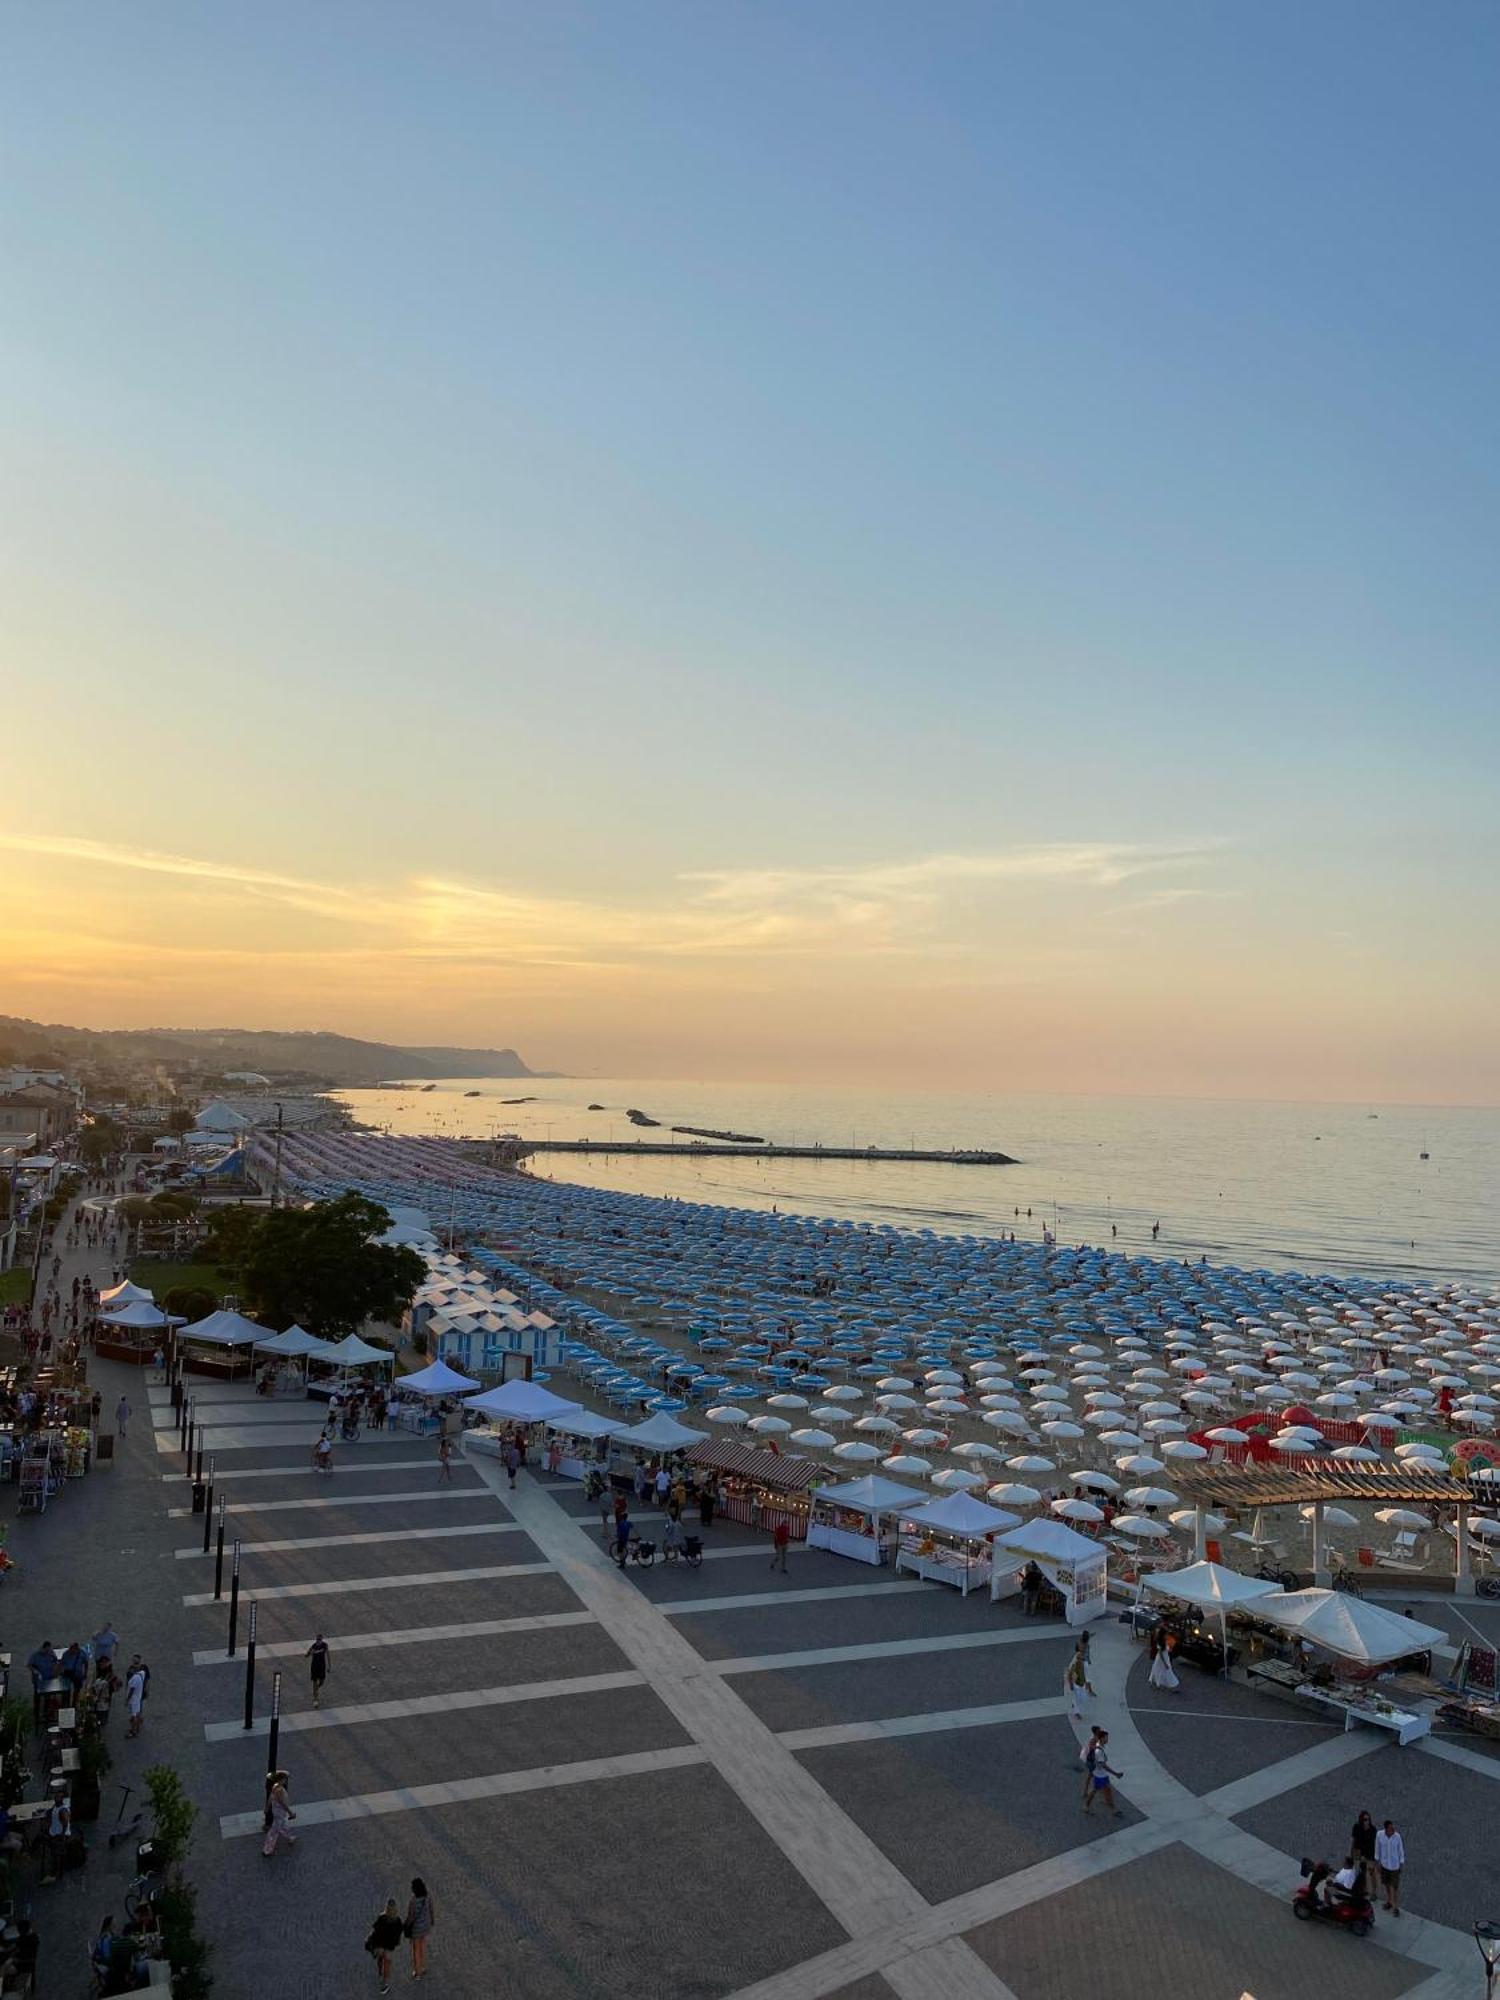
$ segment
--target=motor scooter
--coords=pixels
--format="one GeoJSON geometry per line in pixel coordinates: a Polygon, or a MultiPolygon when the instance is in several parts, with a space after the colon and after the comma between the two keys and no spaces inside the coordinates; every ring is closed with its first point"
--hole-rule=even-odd
{"type": "Polygon", "coordinates": [[[1294,1916],[1303,1921],[1322,1921],[1347,1930],[1355,1936],[1367,1936],[1375,1922],[1374,1906],[1362,1890],[1349,1893],[1335,1890],[1332,1902],[1324,1901],[1323,1886],[1332,1872],[1328,1862],[1303,1856],[1300,1865],[1302,1881],[1294,1892],[1292,1903],[1294,1916]]]}

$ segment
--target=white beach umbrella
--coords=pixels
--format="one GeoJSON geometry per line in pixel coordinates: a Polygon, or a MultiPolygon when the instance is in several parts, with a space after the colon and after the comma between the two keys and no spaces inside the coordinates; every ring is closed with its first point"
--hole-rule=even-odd
{"type": "Polygon", "coordinates": [[[808,1398],[790,1392],[773,1395],[767,1398],[768,1407],[776,1409],[805,1410],[810,1406],[808,1398]]]}
{"type": "Polygon", "coordinates": [[[1111,1495],[1119,1494],[1120,1490],[1120,1482],[1110,1475],[1101,1471],[1085,1468],[1063,1474],[1070,1484],[1082,1486],[1111,1495]]]}
{"type": "Polygon", "coordinates": [[[881,1457],[880,1449],[874,1445],[852,1440],[841,1443],[834,1448],[833,1457],[843,1462],[858,1463],[872,1463],[881,1457]]]}
{"type": "MultiPolygon", "coordinates": [[[[1340,1529],[1357,1528],[1360,1524],[1357,1518],[1347,1510],[1332,1504],[1325,1503],[1322,1510],[1323,1523],[1328,1527],[1340,1529]]],[[[1309,1524],[1313,1522],[1316,1511],[1315,1506],[1308,1504],[1298,1509],[1300,1518],[1309,1524]]]]}
{"type": "Polygon", "coordinates": [[[1362,1445],[1345,1445],[1335,1447],[1331,1456],[1336,1459],[1352,1463],[1380,1463],[1382,1453],[1368,1446],[1362,1445]]]}
{"type": "Polygon", "coordinates": [[[955,1491],[968,1491],[985,1484],[984,1474],[961,1467],[946,1467],[933,1475],[931,1482],[934,1487],[955,1491]]]}
{"type": "Polygon", "coordinates": [[[942,1444],[944,1434],[934,1429],[919,1427],[903,1431],[902,1436],[908,1444],[921,1447],[929,1447],[942,1444]]]}
{"type": "Polygon", "coordinates": [[[1010,1470],[1025,1474],[1048,1474],[1057,1471],[1054,1460],[1038,1455],[1021,1455],[1007,1459],[1006,1464],[1010,1470]]]}
{"type": "Polygon", "coordinates": [[[1163,1443],[1161,1449],[1163,1457],[1175,1460],[1181,1463],[1201,1460],[1210,1456],[1207,1448],[1190,1440],[1173,1438],[1163,1443]]]}
{"type": "Polygon", "coordinates": [[[926,1476],[931,1470],[930,1461],[923,1457],[907,1453],[900,1453],[882,1460],[883,1469],[897,1474],[909,1476],[926,1476]]]}
{"type": "Polygon", "coordinates": [[[835,1445],[834,1435],[823,1429],[810,1427],[796,1430],[791,1433],[791,1441],[804,1448],[811,1449],[820,1449],[835,1445]]]}
{"type": "MultiPolygon", "coordinates": [[[[1174,1528],[1185,1531],[1195,1531],[1197,1523],[1197,1510],[1189,1507],[1176,1510],[1167,1517],[1174,1528]]],[[[1205,1534],[1216,1535],[1222,1534],[1227,1525],[1227,1516],[1207,1510],[1202,1518],[1205,1534]]]]}
{"type": "Polygon", "coordinates": [[[727,1427],[743,1427],[749,1424],[749,1412],[736,1405],[721,1405],[708,1408],[704,1413],[708,1421],[727,1427]]]}
{"type": "Polygon", "coordinates": [[[1118,1468],[1127,1474],[1140,1475],[1152,1474],[1165,1469],[1164,1461],[1145,1452],[1118,1457],[1115,1462],[1118,1468]]]}
{"type": "Polygon", "coordinates": [[[876,1384],[877,1389],[884,1392],[908,1392],[916,1386],[913,1379],[898,1375],[881,1377],[876,1384]]]}
{"type": "Polygon", "coordinates": [[[1147,1485],[1128,1488],[1123,1497],[1130,1508],[1168,1508],[1176,1505],[1179,1498],[1177,1494],[1165,1488],[1147,1485]]]}
{"type": "Polygon", "coordinates": [[[833,1386],[823,1392],[823,1401],[848,1402],[857,1402],[864,1399],[864,1392],[854,1385],[845,1383],[833,1386]]]}
{"type": "Polygon", "coordinates": [[[748,1429],[765,1436],[788,1434],[792,1427],[788,1420],[774,1416],[762,1415],[749,1419],[748,1429]]]}
{"type": "Polygon", "coordinates": [[[1384,1525],[1398,1529],[1430,1532],[1431,1524],[1427,1517],[1410,1509],[1398,1507],[1376,1509],[1375,1518],[1384,1525]]]}
{"type": "Polygon", "coordinates": [[[1063,1519],[1092,1524],[1102,1522],[1104,1518],[1103,1511],[1096,1504],[1079,1499],[1068,1498],[1052,1502],[1049,1510],[1063,1519]]]}
{"type": "Polygon", "coordinates": [[[976,1463],[1003,1461],[1004,1454],[996,1446],[983,1442],[965,1442],[954,1447],[952,1455],[976,1463]]]}
{"type": "Polygon", "coordinates": [[[856,1432],[867,1435],[894,1435],[898,1433],[899,1427],[894,1421],[886,1417],[873,1416],[858,1419],[853,1427],[856,1432]]]}
{"type": "Polygon", "coordinates": [[[1042,1498],[1040,1490],[1020,1482],[1001,1482],[987,1488],[986,1498],[990,1503],[1002,1507],[1023,1507],[1037,1504],[1042,1498]]]}
{"type": "Polygon", "coordinates": [[[1165,1523],[1146,1516],[1126,1514],[1117,1516],[1113,1524],[1114,1529],[1138,1539],[1166,1539],[1171,1532],[1165,1523]]]}
{"type": "Polygon", "coordinates": [[[1040,1425],[1041,1433],[1054,1440],[1075,1440],[1087,1435],[1082,1427],[1068,1420],[1057,1419],[1044,1422],[1040,1425]]]}

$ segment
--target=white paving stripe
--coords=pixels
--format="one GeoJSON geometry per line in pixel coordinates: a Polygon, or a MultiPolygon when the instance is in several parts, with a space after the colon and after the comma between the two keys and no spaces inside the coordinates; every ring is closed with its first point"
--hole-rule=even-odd
{"type": "MultiPolygon", "coordinates": [[[[310,1463],[266,1468],[218,1467],[216,1473],[216,1484],[221,1484],[227,1479],[239,1480],[260,1478],[269,1479],[318,1478],[326,1484],[326,1476],[319,1474],[310,1463]]],[[[380,1473],[418,1469],[432,1470],[436,1463],[434,1454],[419,1458],[392,1459],[383,1461],[375,1458],[358,1465],[343,1464],[342,1470],[345,1474],[380,1473]]],[[[185,1486],[187,1482],[183,1472],[159,1474],[162,1484],[185,1486]]],[[[332,1480],[336,1491],[339,1470],[337,1466],[332,1480]]]]}
{"type": "MultiPolygon", "coordinates": [[[[546,1560],[521,1564],[358,1578],[257,1587],[243,1594],[258,1601],[391,1590],[492,1580],[552,1572],[555,1566],[546,1560]]],[[[185,1595],[181,1601],[185,1607],[201,1607],[216,1603],[212,1592],[185,1595]]]]}
{"type": "Polygon", "coordinates": [[[849,1598],[862,1598],[928,1590],[931,1586],[922,1579],[877,1584],[790,1589],[702,1599],[686,1599],[657,1602],[655,1609],[668,1616],[689,1616],[695,1614],[752,1608],[774,1603],[828,1601],[849,1598]]]}
{"type": "MultiPolygon", "coordinates": [[[[241,1543],[241,1558],[291,1551],[326,1549],[354,1546],[515,1533],[520,1531],[513,1520],[430,1527],[404,1527],[324,1536],[300,1537],[241,1543]]],[[[174,1551],[177,1560],[206,1560],[206,1553],[200,1545],[174,1551]]]]}
{"type": "MultiPolygon", "coordinates": [[[[435,1693],[425,1696],[301,1711],[280,1717],[281,1735],[499,1706],[644,1686],[644,1677],[636,1670],[621,1670],[588,1676],[435,1693]]],[[[268,1736],[270,1727],[269,1717],[262,1717],[246,1732],[241,1719],[205,1724],[204,1737],[209,1742],[235,1741],[245,1736],[268,1736]]]]}
{"type": "MultiPolygon", "coordinates": [[[[465,1499],[490,1498],[481,1486],[444,1486],[434,1488],[412,1489],[366,1495],[351,1494],[347,1495],[230,1503],[224,1510],[229,1517],[255,1513],[344,1508],[366,1505],[417,1504],[465,1499]]],[[[195,1512],[191,1507],[167,1509],[168,1519],[192,1518],[195,1512]]]]}
{"type": "Polygon", "coordinates": [[[1226,1818],[1231,1818],[1393,1743],[1382,1729],[1363,1729],[1326,1739],[1277,1763],[1249,1773],[1204,1795],[1202,1802],[1226,1818]]]}
{"type": "Polygon", "coordinates": [[[740,1675],[785,1669],[929,1654],[935,1652],[983,1648],[1072,1638],[1067,1628],[1042,1627],[944,1635],[800,1650],[704,1662],[707,1671],[721,1675],[740,1675]]]}
{"type": "Polygon", "coordinates": [[[1492,1781],[1500,1780],[1500,1761],[1460,1743],[1429,1736],[1418,1740],[1416,1747],[1428,1755],[1475,1772],[1492,1781]]]}
{"type": "MultiPolygon", "coordinates": [[[[706,1752],[695,1743],[658,1750],[468,1778],[387,1791],[297,1804],[298,1831],[312,1826],[419,1809],[437,1808],[560,1786],[648,1774],[706,1763],[706,1752]]],[[[222,1815],[219,1829],[224,1840],[262,1833],[262,1811],[222,1815]]]]}
{"type": "Polygon", "coordinates": [[[931,1733],[938,1733],[1060,1716],[1066,1712],[1066,1697],[1058,1696],[929,1713],[915,1714],[778,1732],[780,1743],[794,1751],[931,1733]]]}
{"type": "MultiPolygon", "coordinates": [[[[327,1642],[335,1656],[347,1651],[384,1649],[395,1646],[450,1642],[595,1623],[593,1613],[580,1610],[564,1612],[394,1630],[327,1636],[327,1642]]],[[[299,1640],[258,1644],[257,1656],[261,1661],[305,1657],[308,1644],[299,1640]]],[[[243,1655],[229,1657],[221,1647],[195,1651],[191,1663],[196,1667],[231,1665],[243,1667],[243,1655]]]]}

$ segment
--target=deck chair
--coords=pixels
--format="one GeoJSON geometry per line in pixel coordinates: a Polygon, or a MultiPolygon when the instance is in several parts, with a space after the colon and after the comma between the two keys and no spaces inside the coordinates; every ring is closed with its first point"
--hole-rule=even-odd
{"type": "Polygon", "coordinates": [[[1419,1571],[1427,1567],[1419,1552],[1419,1544],[1422,1538],[1417,1531],[1403,1530],[1394,1535],[1390,1548],[1377,1552],[1376,1560],[1382,1567],[1400,1569],[1404,1571],[1419,1571]]]}

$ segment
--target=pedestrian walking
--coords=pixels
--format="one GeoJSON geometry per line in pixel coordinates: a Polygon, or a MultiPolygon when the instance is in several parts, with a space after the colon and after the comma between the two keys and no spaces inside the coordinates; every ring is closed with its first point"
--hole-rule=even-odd
{"type": "MultiPolygon", "coordinates": [[[[438,1448],[439,1472],[439,1483],[452,1483],[452,1469],[453,1447],[451,1438],[445,1432],[440,1436],[438,1448]]],[[[510,1484],[514,1486],[514,1474],[512,1473],[510,1484]]]]}
{"type": "Polygon", "coordinates": [[[315,1471],[325,1476],[332,1476],[333,1469],[331,1441],[326,1431],[320,1434],[313,1451],[313,1462],[315,1471]]]}
{"type": "Polygon", "coordinates": [[[1375,1853],[1378,1830],[1370,1813],[1366,1810],[1361,1811],[1351,1831],[1350,1849],[1361,1867],[1364,1879],[1362,1885],[1363,1893],[1372,1901],[1378,1882],[1378,1866],[1375,1853]]]}
{"type": "Polygon", "coordinates": [[[406,1936],[410,1941],[412,1961],[411,1978],[418,1979],[425,1976],[427,1942],[435,1923],[435,1912],[432,1898],[422,1878],[416,1876],[410,1883],[411,1895],[403,1928],[406,1936]]]}
{"type": "Polygon", "coordinates": [[[785,1574],[787,1570],[787,1557],[790,1539],[790,1525],[784,1514],[777,1522],[772,1534],[773,1552],[770,1567],[773,1572],[778,1569],[785,1574]]]}
{"type": "Polygon", "coordinates": [[[59,1677],[59,1658],[50,1640],[44,1640],[28,1659],[27,1663],[32,1679],[35,1724],[40,1727],[44,1718],[44,1701],[43,1690],[46,1685],[59,1677]]]}
{"type": "Polygon", "coordinates": [[[1151,1643],[1151,1662],[1148,1676],[1150,1685],[1164,1691],[1180,1692],[1181,1684],[1172,1664],[1170,1649],[1165,1635],[1159,1632],[1153,1635],[1151,1643]]]}
{"type": "Polygon", "coordinates": [[[1393,1820],[1387,1817],[1375,1840],[1375,1859],[1379,1868],[1384,1908],[1397,1916],[1401,1915],[1400,1904],[1401,1878],[1405,1863],[1404,1841],[1393,1820]]]}
{"type": "Polygon", "coordinates": [[[164,1350],[158,1345],[153,1354],[153,1366],[158,1382],[164,1383],[166,1379],[166,1366],[164,1350]]]}
{"type": "Polygon", "coordinates": [[[309,1664],[313,1703],[315,1708],[320,1707],[323,1688],[329,1672],[331,1655],[327,1640],[319,1632],[305,1654],[309,1664]]]}
{"type": "Polygon", "coordinates": [[[132,1408],[126,1394],[122,1393],[116,1407],[116,1419],[118,1432],[122,1440],[126,1437],[128,1422],[132,1412],[132,1408]]]}
{"type": "Polygon", "coordinates": [[[404,1933],[404,1928],[395,1898],[389,1898],[383,1910],[374,1919],[365,1942],[365,1950],[373,1956],[377,1975],[379,1994],[388,1994],[393,1953],[398,1949],[404,1933]]]}
{"type": "Polygon", "coordinates": [[[1091,1795],[1093,1775],[1097,1760],[1107,1739],[1107,1733],[1100,1725],[1094,1724],[1091,1729],[1090,1739],[1082,1755],[1084,1774],[1081,1801],[1086,1806],[1091,1795]]]}
{"type": "Polygon", "coordinates": [[[290,1832],[290,1822],[296,1818],[296,1813],[290,1802],[288,1789],[289,1775],[285,1770],[277,1770],[273,1775],[266,1803],[264,1819],[265,1835],[262,1848],[263,1857],[269,1858],[273,1855],[279,1842],[284,1841],[288,1844],[296,1844],[297,1837],[290,1832]]]}
{"type": "Polygon", "coordinates": [[[128,1720],[127,1735],[133,1738],[140,1734],[143,1724],[143,1708],[146,1695],[147,1670],[144,1663],[138,1657],[132,1664],[126,1686],[126,1700],[128,1720]]]}
{"type": "Polygon", "coordinates": [[[69,1802],[62,1797],[54,1801],[49,1815],[47,1833],[47,1874],[41,1879],[48,1881],[55,1879],[65,1869],[68,1844],[71,1833],[71,1816],[69,1802]]]}
{"type": "Polygon", "coordinates": [[[1111,1817],[1119,1817],[1118,1807],[1113,1794],[1112,1780],[1124,1775],[1108,1763],[1108,1731],[1098,1730],[1094,1749],[1094,1761],[1090,1774],[1089,1786],[1082,1810],[1087,1814],[1092,1813],[1095,1797],[1102,1797],[1111,1817]]]}
{"type": "Polygon", "coordinates": [[[1077,1720],[1085,1720],[1085,1703],[1094,1698],[1095,1692],[1088,1677],[1086,1657],[1080,1646],[1072,1656],[1065,1674],[1065,1689],[1068,1695],[1070,1716],[1077,1720]]]}
{"type": "Polygon", "coordinates": [[[623,1570],[626,1562],[631,1532],[631,1524],[628,1511],[617,1512],[615,1519],[615,1546],[614,1557],[623,1570]]]}
{"type": "Polygon", "coordinates": [[[521,1456],[519,1448],[513,1437],[508,1443],[505,1450],[504,1461],[508,1476],[510,1490],[515,1490],[517,1474],[521,1464],[521,1456]]]}

